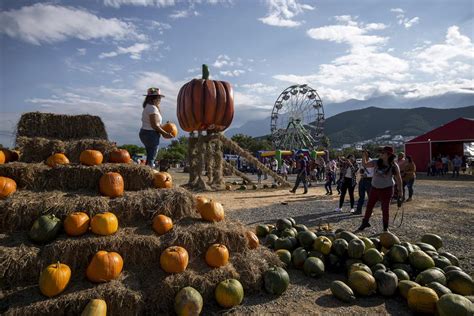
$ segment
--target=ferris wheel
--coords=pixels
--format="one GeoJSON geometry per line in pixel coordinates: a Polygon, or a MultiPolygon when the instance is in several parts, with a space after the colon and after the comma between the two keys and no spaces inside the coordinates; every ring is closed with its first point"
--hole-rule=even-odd
{"type": "Polygon", "coordinates": [[[274,105],[271,116],[271,138],[275,149],[285,149],[289,150],[300,149],[315,149],[318,145],[323,135],[324,111],[322,102],[316,90],[305,84],[303,85],[294,85],[287,88],[279,95],[274,105]]]}

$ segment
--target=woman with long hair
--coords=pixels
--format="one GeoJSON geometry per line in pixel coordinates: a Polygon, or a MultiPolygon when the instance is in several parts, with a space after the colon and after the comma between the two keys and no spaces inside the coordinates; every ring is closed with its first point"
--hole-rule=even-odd
{"type": "MultiPolygon", "coordinates": [[[[402,181],[399,168],[395,161],[395,157],[393,148],[389,146],[384,146],[379,153],[379,159],[376,161],[369,161],[368,153],[364,150],[362,158],[362,166],[367,167],[374,168],[374,174],[372,178],[371,188],[364,218],[358,230],[362,230],[371,226],[369,222],[374,207],[377,201],[380,201],[383,215],[383,227],[384,231],[388,231],[389,221],[389,207],[391,199],[393,195],[393,189],[395,182],[399,192],[402,192],[402,181]]],[[[398,198],[397,204],[401,207],[402,199],[398,198]]]]}
{"type": "Polygon", "coordinates": [[[356,178],[358,167],[353,154],[352,154],[347,157],[347,159],[341,158],[341,162],[340,177],[342,180],[341,189],[341,193],[339,201],[339,207],[335,209],[338,212],[342,212],[342,208],[344,201],[347,190],[349,192],[350,202],[350,212],[353,213],[354,211],[354,205],[355,201],[354,196],[354,189],[357,183],[356,178]]]}
{"type": "Polygon", "coordinates": [[[149,88],[142,105],[143,109],[142,114],[142,126],[139,133],[139,138],[144,145],[146,150],[146,165],[153,167],[156,154],[157,153],[160,140],[160,135],[166,136],[171,138],[174,135],[164,130],[161,126],[162,122],[162,118],[160,106],[161,100],[164,96],[160,92],[160,88],[149,88]]]}

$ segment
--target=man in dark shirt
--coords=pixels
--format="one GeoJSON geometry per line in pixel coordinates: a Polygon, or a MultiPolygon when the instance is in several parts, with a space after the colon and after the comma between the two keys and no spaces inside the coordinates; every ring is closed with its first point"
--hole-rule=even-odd
{"type": "Polygon", "coordinates": [[[296,180],[294,188],[289,192],[294,193],[296,193],[296,190],[299,186],[300,182],[303,182],[304,190],[303,194],[307,194],[308,192],[306,176],[307,178],[307,169],[308,163],[304,155],[305,154],[300,154],[299,157],[299,171],[296,180]]]}

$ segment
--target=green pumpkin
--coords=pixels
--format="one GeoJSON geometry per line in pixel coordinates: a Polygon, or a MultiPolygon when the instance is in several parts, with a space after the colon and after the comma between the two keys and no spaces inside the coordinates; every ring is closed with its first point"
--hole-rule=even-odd
{"type": "Polygon", "coordinates": [[[288,217],[290,218],[286,218],[289,220],[293,227],[296,225],[296,222],[294,218],[288,217]]]}
{"type": "Polygon", "coordinates": [[[290,251],[293,249],[293,244],[289,238],[278,238],[274,243],[274,248],[275,250],[282,249],[286,249],[290,251]]]}
{"type": "Polygon", "coordinates": [[[265,245],[269,248],[274,249],[276,240],[278,240],[278,236],[277,236],[273,234],[269,234],[268,236],[267,234],[265,241],[265,245]]]}
{"type": "Polygon", "coordinates": [[[275,252],[279,258],[285,265],[287,267],[289,267],[291,265],[292,259],[290,251],[289,251],[285,249],[280,249],[275,252]]]}
{"type": "Polygon", "coordinates": [[[331,284],[330,289],[333,295],[341,301],[351,303],[349,302],[354,302],[356,298],[355,297],[354,293],[350,287],[343,282],[338,280],[331,282],[331,284]]]}
{"type": "Polygon", "coordinates": [[[437,282],[443,285],[446,285],[446,277],[443,271],[435,268],[431,268],[423,271],[419,273],[415,280],[415,282],[416,282],[423,286],[432,282],[437,282]]]}
{"type": "Polygon", "coordinates": [[[269,233],[270,230],[268,226],[263,224],[260,224],[256,226],[256,235],[259,237],[266,237],[269,233]]]}
{"type": "Polygon", "coordinates": [[[440,252],[439,255],[444,257],[448,259],[454,266],[459,266],[459,259],[457,257],[452,254],[448,252],[440,252]]]}
{"type": "Polygon", "coordinates": [[[435,267],[435,265],[434,260],[430,257],[424,252],[419,250],[418,250],[409,254],[409,261],[412,266],[416,269],[422,271],[431,268],[435,267]]]}
{"type": "Polygon", "coordinates": [[[369,249],[376,248],[372,240],[366,237],[360,237],[360,239],[364,242],[365,246],[365,250],[367,251],[369,249]]]}
{"type": "Polygon", "coordinates": [[[422,250],[426,252],[429,251],[433,251],[431,252],[437,253],[437,252],[436,248],[431,245],[427,243],[419,242],[418,242],[414,244],[416,245],[422,250]]]}
{"type": "Polygon", "coordinates": [[[456,270],[458,271],[462,271],[462,269],[460,267],[452,265],[449,266],[445,267],[444,266],[443,271],[446,273],[450,271],[456,270]]]}
{"type": "Polygon", "coordinates": [[[383,271],[379,270],[374,273],[374,277],[376,281],[377,285],[377,289],[380,294],[384,296],[390,296],[394,295],[397,289],[398,285],[398,278],[396,274],[391,271],[383,271]]]}
{"type": "Polygon", "coordinates": [[[278,219],[276,223],[276,227],[279,231],[283,231],[283,230],[292,228],[293,226],[291,222],[287,219],[278,219]]]}
{"type": "Polygon", "coordinates": [[[330,239],[324,236],[319,236],[321,237],[317,237],[317,238],[313,244],[313,249],[327,255],[330,253],[332,245],[332,243],[330,239]]]}
{"type": "Polygon", "coordinates": [[[297,238],[301,246],[308,249],[312,248],[313,244],[317,237],[314,232],[308,231],[301,231],[297,233],[297,238]]]}
{"type": "Polygon", "coordinates": [[[365,251],[365,245],[363,241],[359,239],[354,239],[350,241],[348,247],[348,254],[350,258],[358,259],[362,258],[363,255],[365,251]]]}
{"type": "Polygon", "coordinates": [[[450,289],[443,285],[437,282],[432,282],[426,285],[426,287],[428,287],[432,289],[437,293],[438,297],[441,297],[446,294],[452,293],[450,289]]]}
{"type": "Polygon", "coordinates": [[[474,283],[471,277],[466,273],[462,271],[453,270],[446,273],[447,283],[447,287],[454,293],[466,296],[474,295],[474,283]]]}
{"type": "Polygon", "coordinates": [[[29,236],[32,241],[39,243],[46,243],[55,239],[58,233],[61,228],[62,224],[60,220],[52,214],[48,215],[44,215],[39,217],[34,223],[29,232],[29,236]]]}
{"type": "Polygon", "coordinates": [[[343,258],[347,255],[348,247],[348,243],[345,239],[339,238],[335,240],[334,241],[332,245],[332,252],[338,256],[342,258],[343,258]]]}
{"type": "Polygon", "coordinates": [[[314,250],[313,250],[308,253],[308,257],[314,257],[320,259],[323,263],[327,260],[326,259],[325,255],[318,251],[314,250]]]}
{"type": "Polygon", "coordinates": [[[353,263],[348,269],[348,276],[352,273],[356,271],[364,271],[372,275],[373,274],[370,268],[366,265],[362,263],[353,263]]]}
{"type": "Polygon", "coordinates": [[[308,256],[308,252],[302,247],[298,247],[300,248],[295,249],[292,254],[292,262],[295,267],[299,269],[303,268],[303,266],[308,256]]]}
{"type": "Polygon", "coordinates": [[[303,270],[306,275],[312,277],[318,277],[324,274],[325,268],[323,261],[322,262],[319,258],[313,257],[308,257],[305,261],[303,266],[303,270]]]}
{"type": "Polygon", "coordinates": [[[215,296],[216,300],[220,306],[226,308],[230,308],[235,306],[240,305],[243,300],[244,296],[244,290],[242,284],[238,280],[234,279],[228,279],[219,283],[215,290],[215,296]]]}
{"type": "Polygon", "coordinates": [[[302,224],[296,224],[295,226],[294,224],[294,228],[298,231],[297,232],[303,231],[307,231],[310,229],[306,228],[308,227],[302,224]]]}
{"type": "Polygon", "coordinates": [[[281,233],[281,237],[295,237],[296,235],[296,234],[293,229],[284,229],[281,233]]]}
{"type": "Polygon", "coordinates": [[[413,281],[407,280],[401,280],[398,284],[398,289],[401,295],[406,299],[407,299],[409,290],[414,287],[419,287],[421,286],[417,283],[413,281]]]}
{"type": "Polygon", "coordinates": [[[441,237],[437,235],[429,233],[422,236],[421,241],[421,242],[426,243],[431,245],[437,250],[443,246],[443,241],[441,237]]]}
{"type": "Polygon", "coordinates": [[[403,246],[398,244],[394,244],[391,248],[388,254],[391,261],[391,262],[396,263],[403,263],[407,261],[409,253],[407,249],[403,246]]]}
{"type": "Polygon", "coordinates": [[[434,260],[436,268],[437,267],[443,269],[448,266],[451,266],[452,264],[449,259],[443,256],[437,255],[436,255],[431,258],[434,260]]]}
{"type": "Polygon", "coordinates": [[[395,269],[392,271],[396,274],[399,281],[404,280],[410,280],[410,278],[409,274],[405,271],[401,269],[395,269]]]}
{"type": "Polygon", "coordinates": [[[177,315],[198,315],[201,313],[203,305],[203,299],[201,295],[198,291],[191,287],[185,287],[178,292],[175,298],[174,309],[177,315]]]}
{"type": "Polygon", "coordinates": [[[457,294],[444,294],[438,301],[436,305],[437,313],[440,316],[470,316],[474,315],[474,304],[467,298],[457,294]]]}
{"type": "Polygon", "coordinates": [[[383,256],[377,249],[373,248],[369,249],[363,254],[363,260],[367,265],[371,267],[383,261],[383,256]]]}
{"type": "Polygon", "coordinates": [[[400,269],[408,273],[408,275],[412,276],[414,273],[414,271],[411,265],[409,264],[400,263],[396,263],[391,266],[391,267],[393,270],[396,269],[400,269]]]}
{"type": "Polygon", "coordinates": [[[359,240],[359,239],[356,235],[351,232],[347,231],[343,231],[338,234],[339,236],[336,238],[341,238],[345,240],[349,243],[353,240],[355,239],[359,240]]]}
{"type": "Polygon", "coordinates": [[[386,271],[387,269],[385,265],[381,263],[378,263],[374,265],[370,267],[370,268],[372,272],[372,274],[379,270],[386,271]]]}
{"type": "Polygon", "coordinates": [[[278,267],[273,267],[265,272],[264,277],[264,286],[266,291],[271,294],[276,295],[280,295],[284,293],[288,287],[290,280],[288,273],[282,268],[278,267]]]}

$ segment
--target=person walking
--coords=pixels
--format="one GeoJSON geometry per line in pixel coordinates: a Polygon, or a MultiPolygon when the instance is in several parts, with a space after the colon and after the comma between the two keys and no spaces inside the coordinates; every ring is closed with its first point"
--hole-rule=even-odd
{"type": "Polygon", "coordinates": [[[347,190],[349,192],[350,202],[350,208],[351,208],[350,212],[354,212],[354,202],[355,204],[354,195],[354,189],[357,183],[356,178],[358,167],[356,163],[353,155],[349,155],[347,158],[342,160],[341,170],[340,172],[342,180],[341,191],[339,202],[339,206],[336,210],[336,212],[342,212],[342,208],[344,201],[347,190]]]}
{"type": "MultiPolygon", "coordinates": [[[[378,161],[369,161],[367,152],[363,152],[362,163],[364,167],[374,167],[374,174],[372,178],[371,188],[365,214],[362,223],[358,229],[360,231],[371,226],[369,222],[374,207],[377,201],[380,201],[383,215],[383,230],[387,232],[389,224],[389,211],[390,201],[393,194],[393,186],[396,182],[399,192],[402,192],[402,181],[398,165],[394,162],[395,156],[393,153],[393,148],[389,146],[386,146],[381,149],[378,161]]],[[[397,201],[399,208],[403,203],[401,197],[397,201]]]]}
{"type": "Polygon", "coordinates": [[[332,195],[332,187],[333,179],[335,176],[334,172],[329,168],[327,168],[326,173],[326,181],[325,183],[326,195],[332,195]]]}
{"type": "Polygon", "coordinates": [[[296,191],[302,181],[304,187],[304,191],[303,194],[307,194],[308,193],[307,180],[307,167],[308,163],[306,159],[305,158],[304,154],[300,154],[299,157],[299,172],[298,172],[296,180],[295,185],[292,190],[289,191],[292,193],[296,193],[296,191]]]}
{"type": "Polygon", "coordinates": [[[403,201],[409,202],[412,200],[413,192],[413,186],[415,181],[416,175],[416,166],[414,162],[413,161],[411,156],[407,156],[406,159],[407,160],[404,167],[404,172],[402,176],[403,186],[403,201]],[[409,188],[408,189],[408,199],[405,200],[406,195],[405,194],[405,187],[409,188]]]}
{"type": "Polygon", "coordinates": [[[288,171],[289,167],[286,161],[287,160],[283,160],[282,162],[281,171],[280,169],[282,177],[287,181],[288,179],[288,171]]]}
{"type": "Polygon", "coordinates": [[[166,131],[161,127],[162,121],[161,108],[160,110],[161,99],[165,96],[160,93],[160,89],[152,87],[148,89],[142,104],[143,109],[142,112],[142,125],[139,134],[139,138],[144,145],[146,150],[146,165],[147,165],[153,168],[155,164],[154,163],[155,157],[157,153],[160,140],[160,135],[172,138],[172,134],[166,131]]]}
{"type": "MultiPolygon", "coordinates": [[[[365,200],[366,193],[368,198],[370,192],[372,179],[374,172],[374,167],[368,167],[362,166],[360,169],[360,178],[358,188],[359,197],[356,210],[352,213],[355,215],[358,215],[362,213],[362,210],[365,200]]],[[[367,152],[367,156],[370,157],[370,153],[367,152]]],[[[369,161],[371,161],[370,158],[369,161]]]]}

